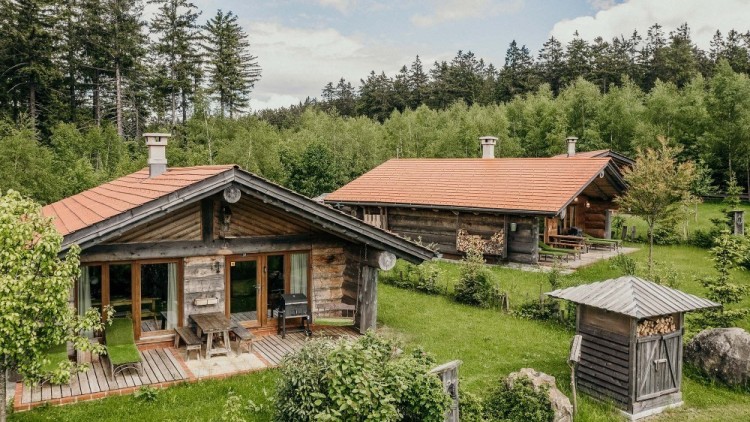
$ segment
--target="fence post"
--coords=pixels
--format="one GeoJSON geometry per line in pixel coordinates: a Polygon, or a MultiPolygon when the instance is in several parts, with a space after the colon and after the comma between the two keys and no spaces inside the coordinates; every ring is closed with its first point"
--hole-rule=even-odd
{"type": "Polygon", "coordinates": [[[733,210],[729,212],[730,216],[732,219],[732,233],[735,235],[740,235],[740,236],[744,235],[744,210],[733,210]]]}
{"type": "Polygon", "coordinates": [[[459,422],[459,387],[458,368],[463,362],[459,360],[454,360],[439,366],[431,370],[429,374],[435,374],[439,376],[443,384],[444,390],[452,399],[452,403],[450,407],[446,412],[445,417],[445,422],[459,422]]]}

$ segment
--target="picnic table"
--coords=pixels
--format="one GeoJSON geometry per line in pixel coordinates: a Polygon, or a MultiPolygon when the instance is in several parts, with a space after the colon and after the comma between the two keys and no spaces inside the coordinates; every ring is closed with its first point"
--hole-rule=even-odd
{"type": "Polygon", "coordinates": [[[190,319],[196,324],[197,330],[197,334],[200,338],[205,333],[207,337],[206,351],[205,355],[207,359],[216,354],[228,354],[230,350],[229,332],[231,328],[231,322],[222,312],[213,312],[209,313],[197,314],[190,315],[190,319]],[[224,347],[213,348],[213,338],[214,334],[223,334],[223,339],[224,347]]]}
{"type": "Polygon", "coordinates": [[[580,236],[570,235],[557,235],[549,234],[549,242],[551,246],[558,248],[571,248],[576,250],[580,252],[587,252],[588,250],[584,237],[580,236]]]}

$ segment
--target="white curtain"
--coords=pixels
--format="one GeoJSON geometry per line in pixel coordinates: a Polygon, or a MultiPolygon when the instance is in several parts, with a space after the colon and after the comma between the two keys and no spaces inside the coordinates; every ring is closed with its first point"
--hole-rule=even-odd
{"type": "Polygon", "coordinates": [[[177,263],[168,263],[168,282],[167,313],[166,329],[172,329],[178,326],[178,303],[177,280],[177,263]]]}
{"type": "Polygon", "coordinates": [[[296,253],[291,255],[290,293],[301,293],[309,296],[307,291],[308,283],[308,253],[296,253]]]}
{"type": "MultiPolygon", "coordinates": [[[[78,286],[78,314],[83,316],[88,309],[91,308],[91,288],[90,267],[86,266],[83,266],[80,274],[78,286]]],[[[87,331],[83,334],[88,337],[93,337],[93,331],[87,331]]]]}

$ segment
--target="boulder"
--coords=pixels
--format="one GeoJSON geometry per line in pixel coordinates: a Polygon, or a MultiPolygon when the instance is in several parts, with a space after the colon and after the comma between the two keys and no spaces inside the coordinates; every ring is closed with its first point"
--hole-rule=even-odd
{"type": "Polygon", "coordinates": [[[523,368],[518,371],[509,374],[505,381],[508,386],[512,386],[518,378],[528,378],[534,387],[535,391],[539,391],[542,386],[547,386],[550,403],[555,415],[553,421],[556,422],[573,422],[573,408],[571,403],[567,396],[562,393],[556,386],[556,378],[545,373],[536,371],[532,368],[523,368]]]}
{"type": "Polygon", "coordinates": [[[699,333],[686,345],[684,353],[685,360],[709,377],[734,387],[745,387],[750,386],[750,333],[740,328],[718,328],[704,330],[699,333]]]}

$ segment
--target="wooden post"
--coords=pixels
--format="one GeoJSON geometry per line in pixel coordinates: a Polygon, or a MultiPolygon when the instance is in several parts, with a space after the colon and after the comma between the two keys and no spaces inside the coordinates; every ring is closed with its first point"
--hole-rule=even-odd
{"type": "Polygon", "coordinates": [[[621,240],[625,241],[626,239],[627,241],[628,228],[629,227],[624,225],[622,228],[622,231],[621,240]]]}
{"type": "Polygon", "coordinates": [[[612,237],[611,231],[612,231],[611,223],[612,221],[612,210],[606,209],[605,212],[605,239],[611,239],[612,237]]]}
{"type": "Polygon", "coordinates": [[[630,239],[631,241],[635,241],[636,239],[636,226],[632,226],[631,228],[631,232],[630,239]]]}
{"type": "Polygon", "coordinates": [[[360,286],[358,290],[357,306],[355,324],[361,334],[365,334],[370,329],[376,329],[377,309],[377,284],[378,270],[368,265],[361,265],[361,279],[359,280],[360,286]]]}
{"type": "Polygon", "coordinates": [[[734,210],[729,212],[730,216],[732,219],[732,233],[735,235],[744,236],[744,210],[734,210]]]}
{"type": "Polygon", "coordinates": [[[452,399],[451,405],[445,415],[445,422],[459,422],[460,418],[459,417],[459,385],[458,368],[463,362],[459,360],[455,360],[439,366],[431,370],[429,374],[435,374],[439,376],[443,384],[444,390],[452,399]]]}

